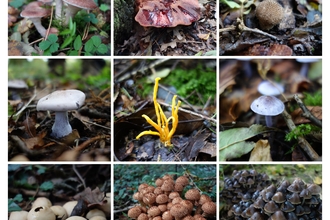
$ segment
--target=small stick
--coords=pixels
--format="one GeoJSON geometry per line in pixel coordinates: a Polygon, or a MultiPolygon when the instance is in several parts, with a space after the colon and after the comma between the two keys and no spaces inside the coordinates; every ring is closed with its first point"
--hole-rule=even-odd
{"type": "Polygon", "coordinates": [[[304,104],[300,98],[299,98],[297,94],[296,95],[295,93],[294,98],[299,106],[302,110],[303,112],[302,116],[308,119],[313,123],[319,127],[323,128],[322,127],[322,121],[315,117],[304,104]]]}
{"type": "MultiPolygon", "coordinates": [[[[313,161],[317,161],[321,160],[321,158],[315,151],[307,141],[304,137],[300,136],[298,138],[298,143],[300,146],[308,155],[313,161]]],[[[290,130],[291,131],[295,129],[296,127],[293,121],[292,120],[291,116],[285,109],[282,114],[282,115],[285,120],[287,125],[290,130]]]]}

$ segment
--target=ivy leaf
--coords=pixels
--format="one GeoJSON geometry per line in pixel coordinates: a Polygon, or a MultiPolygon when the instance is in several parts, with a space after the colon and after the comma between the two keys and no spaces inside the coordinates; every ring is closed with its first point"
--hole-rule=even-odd
{"type": "Polygon", "coordinates": [[[51,181],[45,181],[47,182],[43,182],[40,186],[40,189],[44,191],[47,191],[53,189],[54,185],[53,184],[51,181]]]}
{"type": "Polygon", "coordinates": [[[24,3],[24,0],[14,0],[10,2],[9,5],[13,7],[17,8],[21,7],[24,3]]]}

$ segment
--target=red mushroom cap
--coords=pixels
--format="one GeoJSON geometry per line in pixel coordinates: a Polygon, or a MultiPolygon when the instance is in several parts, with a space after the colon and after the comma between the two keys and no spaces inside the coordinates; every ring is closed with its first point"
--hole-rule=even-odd
{"type": "Polygon", "coordinates": [[[155,27],[159,28],[164,27],[174,27],[178,25],[189,25],[200,18],[200,9],[199,5],[198,0],[138,0],[137,6],[138,10],[135,20],[142,26],[147,27],[155,27]]]}

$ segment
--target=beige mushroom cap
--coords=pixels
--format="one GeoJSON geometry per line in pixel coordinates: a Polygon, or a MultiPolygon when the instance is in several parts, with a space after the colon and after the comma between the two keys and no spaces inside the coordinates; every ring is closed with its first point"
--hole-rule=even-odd
{"type": "Polygon", "coordinates": [[[13,211],[15,212],[11,212],[10,215],[9,220],[26,220],[27,218],[28,212],[26,211],[13,211]]]}
{"type": "Polygon", "coordinates": [[[256,9],[256,17],[258,18],[261,29],[266,30],[268,30],[272,28],[281,22],[284,16],[284,10],[283,8],[277,1],[273,0],[266,0],[260,3],[259,3],[256,9]]]}
{"type": "Polygon", "coordinates": [[[29,212],[27,216],[27,220],[56,220],[56,217],[52,210],[49,207],[45,206],[41,206],[39,207],[32,207],[32,208],[29,212]]]}
{"type": "Polygon", "coordinates": [[[141,213],[141,209],[137,206],[134,207],[128,210],[128,215],[127,213],[128,217],[129,217],[133,219],[137,219],[138,217],[141,213]]]}

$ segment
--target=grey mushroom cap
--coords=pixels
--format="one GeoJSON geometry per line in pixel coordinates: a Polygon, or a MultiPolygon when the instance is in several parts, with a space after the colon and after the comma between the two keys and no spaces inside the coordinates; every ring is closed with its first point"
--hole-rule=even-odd
{"type": "Polygon", "coordinates": [[[84,103],[85,99],[85,95],[82,91],[76,90],[58,90],[40,99],[37,104],[37,111],[44,111],[48,110],[53,111],[65,111],[74,110],[80,108],[84,103]]]}
{"type": "Polygon", "coordinates": [[[275,116],[281,114],[284,110],[285,107],[282,101],[273,96],[260,96],[259,98],[253,101],[250,107],[252,111],[258,114],[268,116],[275,116]]]}
{"type": "Polygon", "coordinates": [[[268,81],[264,81],[259,84],[258,89],[259,93],[263,94],[261,95],[275,96],[279,95],[284,92],[284,88],[282,84],[276,83],[272,83],[268,81]]]}

